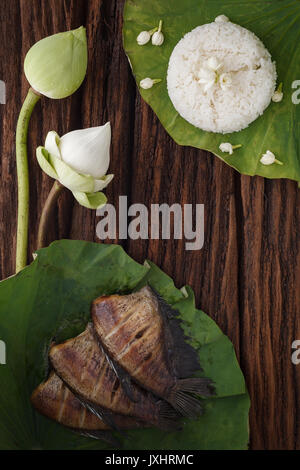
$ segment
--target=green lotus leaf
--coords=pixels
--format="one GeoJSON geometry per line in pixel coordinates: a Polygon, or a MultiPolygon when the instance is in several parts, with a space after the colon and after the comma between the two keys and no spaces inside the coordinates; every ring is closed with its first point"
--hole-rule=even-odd
{"type": "Polygon", "coordinates": [[[87,193],[83,192],[73,191],[73,194],[75,198],[78,202],[79,204],[89,209],[97,209],[103,207],[107,202],[107,198],[104,193],[100,192],[92,193],[87,193]]]}
{"type": "Polygon", "coordinates": [[[108,449],[107,444],[80,436],[34,411],[30,403],[30,396],[35,387],[44,379],[47,373],[47,350],[53,338],[59,343],[82,332],[90,317],[90,302],[98,296],[130,292],[150,283],[164,299],[180,312],[180,318],[193,346],[198,349],[204,375],[213,378],[216,388],[216,397],[202,401],[206,412],[197,421],[185,421],[183,431],[165,432],[153,428],[129,431],[127,439],[120,437],[124,450],[156,449],[160,450],[243,449],[247,449],[249,400],[243,376],[235,356],[233,345],[211,318],[196,308],[192,290],[188,287],[178,291],[171,279],[152,263],[148,262],[146,266],[139,265],[126,254],[120,246],[79,241],[61,240],[40,251],[34,262],[18,274],[0,283],[0,339],[5,342],[7,350],[7,365],[0,365],[0,449],[108,449]]]}
{"type": "Polygon", "coordinates": [[[191,146],[210,151],[241,173],[249,175],[258,175],[269,178],[288,178],[300,182],[300,104],[294,104],[292,98],[296,91],[294,82],[300,79],[300,43],[299,39],[300,21],[300,0],[289,1],[275,0],[270,1],[260,0],[189,0],[162,0],[151,2],[147,0],[127,0],[124,12],[124,46],[137,82],[146,77],[161,78],[162,82],[155,85],[149,90],[140,89],[141,96],[152,108],[171,137],[180,145],[191,146]],[[169,59],[173,49],[182,36],[199,25],[211,22],[220,14],[225,14],[234,22],[252,31],[262,40],[276,62],[278,75],[278,83],[283,82],[284,98],[280,103],[271,103],[263,115],[241,132],[224,135],[205,132],[191,125],[177,113],[168,95],[166,79],[169,59]],[[161,47],[153,47],[150,41],[146,46],[138,46],[136,39],[140,31],[152,29],[159,21],[163,19],[163,32],[166,40],[161,47]],[[260,157],[268,150],[272,151],[283,164],[265,166],[260,161],[260,157]],[[237,150],[230,156],[219,151],[219,145],[223,142],[229,142],[233,144],[242,144],[242,148],[237,150]]]}

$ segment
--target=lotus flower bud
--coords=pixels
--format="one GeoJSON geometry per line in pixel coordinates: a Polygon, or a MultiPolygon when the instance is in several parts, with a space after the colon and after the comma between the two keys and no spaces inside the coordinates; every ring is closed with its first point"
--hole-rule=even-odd
{"type": "Polygon", "coordinates": [[[26,77],[32,88],[41,94],[54,99],[59,99],[67,97],[73,94],[80,86],[84,80],[87,68],[87,48],[86,31],[83,26],[75,30],[57,34],[47,37],[36,43],[28,52],[25,58],[24,67],[26,77]]]}
{"type": "Polygon", "coordinates": [[[37,150],[37,159],[42,169],[51,177],[56,179],[63,185],[72,191],[74,196],[80,204],[86,207],[95,209],[105,204],[106,198],[103,193],[98,192],[105,188],[113,179],[113,175],[106,175],[109,166],[110,158],[110,151],[111,133],[110,122],[103,126],[74,131],[67,134],[60,138],[56,132],[52,131],[48,133],[45,143],[45,147],[39,147],[37,150]]]}

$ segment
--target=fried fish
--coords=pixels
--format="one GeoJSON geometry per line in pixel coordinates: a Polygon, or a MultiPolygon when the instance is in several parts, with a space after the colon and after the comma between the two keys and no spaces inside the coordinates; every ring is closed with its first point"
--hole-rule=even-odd
{"type": "Polygon", "coordinates": [[[213,394],[212,382],[206,378],[190,378],[197,370],[201,370],[196,351],[187,343],[176,312],[159,296],[149,287],[145,287],[138,292],[128,295],[114,295],[101,297],[92,302],[91,313],[95,331],[104,349],[114,363],[121,381],[124,375],[129,376],[138,384],[170,403],[181,416],[195,417],[202,413],[201,403],[195,396],[209,396],[213,394]]]}
{"type": "MultiPolygon", "coordinates": [[[[49,378],[35,389],[31,397],[31,401],[36,410],[45,416],[67,427],[84,435],[95,438],[102,439],[110,443],[115,444],[116,442],[111,433],[111,428],[101,419],[83,406],[82,404],[55,373],[51,372],[49,378]]],[[[137,420],[125,416],[115,415],[114,418],[117,425],[120,429],[130,429],[142,426],[137,420]]]]}
{"type": "Polygon", "coordinates": [[[93,327],[90,323],[82,334],[61,344],[53,346],[50,350],[49,357],[53,368],[57,374],[66,384],[79,400],[94,413],[115,429],[119,429],[114,415],[118,414],[126,416],[130,416],[163,429],[178,429],[178,424],[174,420],[176,416],[171,406],[162,400],[154,399],[152,394],[136,385],[131,389],[136,401],[132,401],[124,391],[117,376],[96,338],[93,327]]]}

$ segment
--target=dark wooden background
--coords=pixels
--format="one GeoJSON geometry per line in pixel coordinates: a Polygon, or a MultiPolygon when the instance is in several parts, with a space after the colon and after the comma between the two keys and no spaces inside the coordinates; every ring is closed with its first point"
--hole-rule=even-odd
{"type": "MultiPolygon", "coordinates": [[[[43,142],[48,131],[54,129],[61,135],[73,129],[101,125],[110,119],[113,129],[111,171],[117,176],[106,192],[110,202],[117,205],[119,195],[127,195],[129,204],[136,202],[143,203],[150,207],[151,203],[205,203],[205,243],[202,251],[186,252],[183,241],[120,241],[131,257],[141,262],[148,257],[174,278],[177,287],[190,283],[196,294],[197,304],[215,320],[234,343],[237,355],[246,378],[252,401],[250,421],[252,449],[300,449],[300,368],[291,364],[291,343],[300,337],[300,306],[299,194],[296,183],[291,181],[269,181],[262,178],[242,176],[207,152],[177,146],[163,129],[155,115],[139,96],[122,47],[121,23],[124,0],[0,0],[0,78],[7,83],[7,105],[0,105],[1,136],[0,241],[1,279],[14,273],[17,193],[14,142],[17,117],[28,87],[23,71],[23,60],[28,49],[38,40],[48,35],[83,25],[87,25],[89,52],[89,67],[85,83],[75,95],[62,101],[43,99],[36,109],[31,123],[29,145],[31,185],[30,254],[35,249],[37,228],[42,206],[53,182],[38,167],[34,153],[35,148],[43,142]]],[[[95,212],[80,207],[66,191],[59,202],[56,215],[49,233],[49,240],[67,238],[97,241],[95,229],[98,219],[95,212]]]]}

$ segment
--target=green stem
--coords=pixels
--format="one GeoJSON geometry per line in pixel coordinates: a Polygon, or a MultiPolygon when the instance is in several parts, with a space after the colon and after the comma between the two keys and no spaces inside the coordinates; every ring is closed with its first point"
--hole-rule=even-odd
{"type": "Polygon", "coordinates": [[[37,245],[37,249],[40,249],[46,246],[47,235],[49,223],[49,220],[51,217],[57,201],[61,193],[65,188],[62,184],[57,181],[55,181],[51,190],[49,194],[43,209],[39,225],[38,234],[37,245]]]}
{"type": "Polygon", "coordinates": [[[16,254],[16,271],[17,273],[27,265],[28,228],[29,212],[29,175],[28,168],[27,145],[27,139],[29,122],[34,108],[41,97],[42,96],[30,88],[21,110],[17,124],[16,137],[16,158],[17,168],[18,190],[18,210],[17,231],[16,254]]]}

